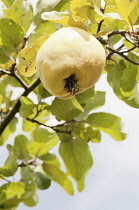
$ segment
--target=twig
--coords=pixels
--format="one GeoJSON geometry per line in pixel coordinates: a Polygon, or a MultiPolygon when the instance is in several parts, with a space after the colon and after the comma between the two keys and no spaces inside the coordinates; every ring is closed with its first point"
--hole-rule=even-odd
{"type": "Polygon", "coordinates": [[[102,24],[104,21],[104,19],[102,19],[98,24],[97,32],[95,33],[98,33],[101,29],[102,24]]]}
{"type": "MultiPolygon", "coordinates": [[[[21,105],[20,98],[19,98],[15,104],[13,108],[9,114],[1,124],[0,127],[0,135],[1,135],[7,126],[13,118],[14,117],[17,112],[18,114],[21,105]]],[[[26,89],[25,90],[21,96],[26,96],[37,87],[40,83],[40,79],[37,79],[33,84],[26,89]]]]}
{"type": "MultiPolygon", "coordinates": [[[[64,133],[71,134],[71,131],[62,131],[58,129],[55,128],[59,126],[58,125],[56,126],[50,126],[42,123],[36,120],[28,118],[26,118],[27,120],[33,123],[36,123],[43,126],[51,129],[59,133],[64,133]]],[[[60,126],[61,126],[61,125],[60,124],[60,126]]]]}
{"type": "Polygon", "coordinates": [[[5,74],[10,75],[11,74],[10,71],[2,69],[1,67],[0,70],[0,76],[4,75],[5,74]]]}
{"type": "Polygon", "coordinates": [[[129,61],[129,62],[134,64],[135,65],[139,65],[139,63],[135,62],[131,60],[121,52],[118,51],[113,49],[107,45],[106,48],[111,51],[119,55],[125,59],[125,60],[129,61]]]}
{"type": "Polygon", "coordinates": [[[5,70],[1,68],[0,69],[0,77],[5,74],[9,76],[11,76],[15,78],[21,85],[24,89],[27,89],[29,87],[25,84],[27,83],[23,83],[25,82],[22,80],[21,79],[14,71],[15,64],[13,64],[11,68],[11,71],[5,70]]]}
{"type": "MultiPolygon", "coordinates": [[[[106,58],[107,60],[111,60],[111,56],[115,53],[112,51],[110,51],[106,58]]],[[[116,51],[120,51],[124,46],[124,44],[121,44],[116,50],[116,51]]]]}
{"type": "Polygon", "coordinates": [[[104,35],[107,36],[109,38],[110,37],[114,35],[115,35],[119,34],[123,36],[126,32],[127,33],[125,30],[121,29],[122,30],[117,30],[111,31],[104,35]]]}
{"type": "Polygon", "coordinates": [[[0,178],[9,183],[11,182],[4,177],[2,176],[4,175],[0,174],[0,178]]]}
{"type": "Polygon", "coordinates": [[[122,53],[127,53],[135,49],[137,47],[135,46],[131,48],[131,49],[123,51],[120,52],[122,53]]]}
{"type": "Polygon", "coordinates": [[[125,34],[123,34],[123,37],[129,42],[138,48],[139,48],[139,44],[138,44],[131,39],[130,38],[130,37],[125,34]]]}

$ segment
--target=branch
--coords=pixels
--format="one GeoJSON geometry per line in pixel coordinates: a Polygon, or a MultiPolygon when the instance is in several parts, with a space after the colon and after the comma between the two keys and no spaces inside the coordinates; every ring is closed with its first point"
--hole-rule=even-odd
{"type": "Polygon", "coordinates": [[[108,38],[114,35],[115,35],[119,34],[123,36],[126,32],[127,33],[125,30],[121,29],[122,30],[116,30],[108,32],[105,36],[109,37],[108,38]]]}
{"type": "Polygon", "coordinates": [[[11,182],[5,178],[2,174],[0,174],[0,178],[9,183],[11,182]]]}
{"type": "Polygon", "coordinates": [[[3,75],[7,74],[8,75],[12,74],[10,72],[10,71],[2,69],[1,67],[0,69],[0,77],[3,75]]]}
{"type": "Polygon", "coordinates": [[[16,64],[13,64],[10,70],[10,71],[2,69],[1,67],[0,70],[0,77],[5,74],[9,76],[11,76],[15,78],[21,85],[24,89],[27,89],[28,87],[24,81],[22,80],[21,79],[15,72],[14,69],[16,64]]]}
{"type": "Polygon", "coordinates": [[[28,118],[25,119],[33,123],[36,123],[43,126],[51,129],[59,133],[64,133],[71,134],[72,131],[62,131],[58,129],[55,128],[62,125],[51,126],[44,124],[36,120],[28,118]]]}
{"type": "Polygon", "coordinates": [[[131,39],[127,34],[124,34],[123,36],[125,39],[136,47],[139,48],[139,44],[138,44],[131,39]]]}
{"type": "Polygon", "coordinates": [[[134,64],[135,65],[139,65],[139,63],[135,62],[131,60],[121,52],[118,51],[111,48],[107,45],[106,48],[111,51],[119,55],[125,59],[126,60],[134,64]]]}
{"type": "MultiPolygon", "coordinates": [[[[17,112],[18,114],[21,105],[20,98],[19,98],[15,104],[13,108],[9,114],[1,124],[0,127],[0,135],[1,135],[7,126],[14,117],[17,112]]],[[[34,83],[25,90],[21,96],[26,96],[32,91],[40,84],[40,80],[38,78],[34,83]]]]}
{"type": "Polygon", "coordinates": [[[131,49],[120,52],[122,53],[127,53],[135,49],[137,47],[135,46],[131,48],[131,49]]]}

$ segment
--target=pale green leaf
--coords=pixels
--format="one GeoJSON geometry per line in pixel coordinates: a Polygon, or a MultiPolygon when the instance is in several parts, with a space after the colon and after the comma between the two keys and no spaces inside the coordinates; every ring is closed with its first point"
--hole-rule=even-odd
{"type": "Polygon", "coordinates": [[[133,0],[132,2],[131,0],[128,8],[128,15],[129,23],[132,25],[135,23],[139,16],[139,1],[137,0],[133,0]]]}
{"type": "Polygon", "coordinates": [[[1,169],[0,167],[0,172],[3,176],[8,177],[14,175],[17,170],[18,166],[17,161],[16,163],[17,159],[17,158],[13,151],[10,151],[9,155],[5,163],[5,164],[1,169]]]}
{"type": "Polygon", "coordinates": [[[35,23],[38,23],[41,19],[41,14],[44,12],[49,12],[53,10],[55,10],[56,5],[61,1],[59,0],[48,1],[44,0],[39,0],[37,3],[36,8],[35,23]]]}
{"type": "Polygon", "coordinates": [[[96,109],[104,105],[105,103],[105,92],[97,91],[96,91],[94,96],[91,97],[89,101],[88,101],[84,107],[84,112],[82,113],[78,116],[78,119],[82,119],[83,120],[87,118],[90,112],[91,111],[96,109]]]}
{"type": "Polygon", "coordinates": [[[24,117],[23,120],[22,128],[24,132],[28,132],[33,130],[33,128],[35,128],[37,124],[35,123],[31,123],[33,122],[26,120],[24,117]]]}
{"type": "Polygon", "coordinates": [[[117,8],[119,14],[124,21],[130,25],[133,25],[136,21],[138,17],[138,7],[139,3],[138,0],[135,0],[130,2],[130,0],[115,0],[115,1],[117,8]]]}
{"type": "Polygon", "coordinates": [[[16,196],[19,198],[21,198],[22,194],[23,195],[25,187],[23,183],[19,182],[10,182],[10,183],[3,185],[0,190],[4,190],[4,192],[6,196],[6,198],[10,198],[16,196]]]}
{"type": "Polygon", "coordinates": [[[50,12],[46,12],[42,13],[41,18],[44,20],[50,20],[48,21],[52,20],[51,21],[59,20],[63,17],[65,16],[69,16],[71,14],[68,12],[61,12],[54,11],[50,12]]]}
{"type": "Polygon", "coordinates": [[[9,136],[15,131],[17,122],[18,122],[17,118],[13,118],[10,123],[9,123],[0,137],[0,145],[2,145],[7,141],[9,136]]]}
{"type": "Polygon", "coordinates": [[[12,53],[12,49],[8,49],[10,48],[2,45],[0,47],[0,58],[1,64],[7,63],[10,59],[12,53]]]}
{"type": "Polygon", "coordinates": [[[92,0],[93,4],[99,8],[101,7],[101,0],[92,0]]]}
{"type": "Polygon", "coordinates": [[[5,17],[11,19],[15,22],[23,27],[24,31],[27,31],[29,29],[32,19],[32,8],[26,0],[26,2],[22,0],[15,0],[11,7],[4,10],[5,17]]]}
{"type": "Polygon", "coordinates": [[[94,87],[90,88],[87,89],[87,90],[82,93],[76,95],[76,97],[80,104],[84,107],[84,105],[88,103],[94,96],[95,92],[94,91],[94,87]]]}
{"type": "Polygon", "coordinates": [[[20,74],[27,77],[31,77],[35,72],[36,74],[36,70],[35,61],[37,53],[42,44],[45,42],[48,37],[48,35],[46,35],[41,37],[34,43],[35,44],[31,47],[27,47],[21,50],[18,55],[16,61],[16,68],[20,74]]]}
{"type": "Polygon", "coordinates": [[[90,141],[94,143],[100,143],[101,139],[101,134],[99,130],[95,129],[94,129],[90,126],[88,126],[85,133],[85,139],[88,141],[90,141]]]}
{"type": "Polygon", "coordinates": [[[50,163],[56,165],[60,170],[60,163],[56,155],[54,154],[49,153],[39,156],[40,159],[45,162],[50,163]]]}
{"type": "Polygon", "coordinates": [[[75,97],[74,95],[71,99],[72,104],[76,107],[74,108],[76,108],[81,111],[83,112],[85,110],[83,108],[75,97]]]}
{"type": "Polygon", "coordinates": [[[100,112],[98,113],[94,113],[88,116],[90,117],[87,118],[87,122],[90,124],[94,127],[107,133],[113,137],[114,139],[119,141],[125,139],[126,137],[126,135],[122,129],[123,129],[122,122],[121,124],[121,119],[118,117],[114,115],[109,113],[100,112]]]}
{"type": "Polygon", "coordinates": [[[21,42],[22,41],[24,37],[24,33],[23,30],[20,25],[16,24],[13,20],[5,18],[1,18],[3,19],[0,19],[0,42],[2,42],[2,44],[8,47],[11,47],[15,49],[21,42]]]}
{"type": "Polygon", "coordinates": [[[71,0],[70,6],[70,10],[75,20],[82,22],[86,21],[88,18],[88,13],[90,8],[93,7],[93,2],[90,0],[83,0],[85,1],[79,0],[71,0]]]}
{"type": "Polygon", "coordinates": [[[73,195],[74,192],[72,184],[70,180],[64,172],[59,169],[56,165],[49,163],[44,162],[42,166],[44,171],[46,172],[46,174],[52,178],[52,180],[59,184],[69,195],[73,195]]]}
{"type": "Polygon", "coordinates": [[[35,105],[34,104],[32,100],[26,97],[22,96],[20,98],[21,104],[20,111],[20,115],[25,118],[32,114],[33,113],[33,109],[35,105]]]}
{"type": "Polygon", "coordinates": [[[69,9],[70,1],[71,0],[62,0],[58,2],[58,3],[54,9],[56,11],[57,11],[61,12],[69,9]]]}
{"type": "Polygon", "coordinates": [[[1,187],[0,188],[0,209],[8,209],[8,208],[10,209],[18,206],[20,202],[21,197],[25,191],[25,187],[23,183],[19,182],[10,182],[6,184],[5,184],[1,187]]]}
{"type": "Polygon", "coordinates": [[[84,29],[86,29],[86,27],[83,23],[75,21],[74,20],[69,12],[61,12],[53,11],[51,12],[46,12],[41,15],[42,19],[45,20],[50,21],[56,23],[58,23],[64,26],[65,27],[73,26],[74,27],[78,27],[84,29]]]}
{"type": "Polygon", "coordinates": [[[65,164],[68,171],[73,178],[77,181],[78,181],[82,180],[83,176],[85,179],[85,176],[91,167],[92,167],[93,163],[92,157],[87,143],[84,139],[79,138],[75,138],[68,141],[62,141],[59,148],[59,152],[65,164]]]}
{"type": "Polygon", "coordinates": [[[47,108],[47,109],[51,111],[51,112],[57,119],[57,120],[61,121],[59,120],[64,120],[66,121],[71,120],[79,114],[82,112],[74,107],[71,101],[72,100],[62,100],[57,98],[56,97],[52,103],[52,105],[47,108]]]}
{"type": "MultiPolygon", "coordinates": [[[[92,141],[94,143],[99,143],[101,140],[101,135],[100,131],[94,128],[91,127],[93,126],[87,126],[86,123],[81,123],[77,124],[73,131],[74,137],[79,138],[85,139],[86,142],[92,141]]],[[[70,140],[65,138],[65,140],[63,139],[64,141],[66,140],[70,140]]]]}
{"type": "Polygon", "coordinates": [[[34,169],[34,166],[25,166],[27,167],[22,167],[21,169],[21,173],[22,179],[21,177],[21,182],[25,184],[25,192],[22,196],[22,202],[26,205],[30,207],[35,206],[38,202],[38,196],[36,194],[37,190],[36,179],[35,174],[32,168],[33,167],[34,169]]]}
{"type": "Polygon", "coordinates": [[[0,0],[8,7],[10,7],[14,1],[15,0],[0,0]]]}
{"type": "Polygon", "coordinates": [[[28,40],[28,46],[32,46],[36,41],[38,39],[42,37],[42,36],[46,36],[47,35],[48,37],[55,32],[55,23],[46,21],[41,21],[38,25],[35,31],[33,31],[35,32],[31,34],[28,40]]]}
{"type": "MultiPolygon", "coordinates": [[[[22,202],[27,206],[31,207],[35,206],[38,202],[38,197],[36,193],[37,189],[37,187],[35,183],[36,182],[33,182],[29,180],[27,184],[25,186],[25,192],[22,197],[22,202]]],[[[28,174],[27,175],[28,177],[28,174]]]]}
{"type": "Polygon", "coordinates": [[[50,186],[51,182],[50,178],[46,175],[42,168],[42,166],[38,165],[35,169],[35,174],[37,187],[42,190],[48,189],[50,186]]]}
{"type": "Polygon", "coordinates": [[[14,148],[14,152],[18,158],[19,159],[23,159],[27,161],[28,159],[29,154],[27,148],[28,140],[26,136],[22,135],[19,135],[15,137],[14,145],[13,150],[14,148]]]}
{"type": "Polygon", "coordinates": [[[50,133],[45,129],[41,128],[37,128],[33,131],[32,136],[32,138],[29,145],[28,144],[28,148],[31,154],[35,156],[37,155],[38,157],[43,155],[45,154],[51,149],[55,146],[57,145],[58,141],[58,136],[56,134],[50,133]]]}
{"type": "Polygon", "coordinates": [[[138,73],[138,67],[135,65],[134,64],[131,68],[131,64],[129,67],[124,70],[123,76],[121,82],[121,91],[123,96],[125,97],[129,97],[134,94],[134,89],[135,89],[137,84],[136,79],[136,77],[138,73]]]}

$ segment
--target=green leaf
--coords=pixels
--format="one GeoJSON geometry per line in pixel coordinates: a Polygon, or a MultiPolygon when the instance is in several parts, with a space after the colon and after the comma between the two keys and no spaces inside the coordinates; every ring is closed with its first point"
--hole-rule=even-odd
{"type": "Polygon", "coordinates": [[[122,60],[116,65],[118,66],[116,66],[112,64],[106,66],[106,71],[107,69],[108,74],[107,78],[110,85],[111,86],[112,86],[114,92],[119,98],[121,94],[120,88],[122,75],[124,70],[126,67],[126,66],[122,60]]]}
{"type": "Polygon", "coordinates": [[[42,168],[42,166],[38,165],[35,169],[35,174],[37,187],[42,190],[48,189],[50,186],[51,182],[50,178],[46,175],[42,168]]]}
{"type": "Polygon", "coordinates": [[[93,143],[100,143],[101,139],[101,134],[99,130],[93,129],[93,128],[89,126],[90,127],[87,127],[86,135],[85,136],[85,140],[86,138],[89,142],[90,139],[93,143]]]}
{"type": "Polygon", "coordinates": [[[139,3],[138,0],[135,0],[130,2],[130,0],[115,0],[115,1],[117,8],[118,12],[122,19],[126,21],[129,25],[133,25],[136,21],[138,17],[138,7],[139,3]]]}
{"type": "Polygon", "coordinates": [[[69,9],[70,1],[71,0],[63,0],[59,1],[55,8],[55,11],[59,11],[60,12],[65,11],[69,9]]]}
{"type": "Polygon", "coordinates": [[[76,107],[74,108],[76,108],[81,111],[83,112],[85,110],[83,108],[75,97],[74,95],[71,99],[72,104],[76,107]]]}
{"type": "Polygon", "coordinates": [[[44,162],[42,166],[44,171],[46,172],[46,174],[52,178],[52,180],[59,184],[69,195],[73,195],[73,193],[74,193],[72,184],[70,180],[64,172],[59,169],[56,165],[49,163],[44,162]]]}
{"type": "Polygon", "coordinates": [[[62,12],[53,11],[49,12],[46,12],[42,13],[41,17],[43,20],[50,21],[56,23],[58,23],[64,26],[65,27],[71,26],[75,27],[79,27],[85,29],[86,29],[86,27],[83,23],[75,21],[72,17],[70,13],[71,12],[64,11],[66,12],[62,12]]]}
{"type": "Polygon", "coordinates": [[[76,107],[72,104],[71,100],[64,100],[66,101],[57,98],[56,97],[52,103],[52,105],[47,108],[47,109],[51,111],[52,114],[56,117],[58,121],[63,120],[67,121],[71,120],[79,114],[81,113],[81,111],[75,108],[76,107]]]}
{"type": "MultiPolygon", "coordinates": [[[[79,138],[85,139],[86,141],[87,142],[92,141],[94,143],[99,143],[101,140],[101,135],[100,131],[95,128],[94,128],[91,126],[89,126],[85,123],[80,123],[78,124],[77,124],[73,131],[74,137],[79,138]]],[[[65,139],[66,141],[66,138],[65,139]]]]}
{"type": "Polygon", "coordinates": [[[71,14],[68,12],[62,12],[52,11],[50,12],[46,12],[42,13],[41,18],[44,20],[54,21],[54,22],[61,19],[63,17],[68,16],[71,14]]]}
{"type": "Polygon", "coordinates": [[[70,6],[70,10],[75,20],[82,22],[86,21],[88,18],[88,13],[90,8],[94,6],[92,1],[90,0],[83,0],[85,1],[79,0],[71,0],[70,6]]]}
{"type": "Polygon", "coordinates": [[[56,134],[50,133],[45,129],[41,128],[37,128],[33,131],[32,136],[32,138],[28,147],[30,153],[35,156],[37,155],[38,157],[45,154],[51,149],[55,146],[57,145],[58,141],[58,136],[56,134]]]}
{"type": "MultiPolygon", "coordinates": [[[[106,69],[108,73],[108,77],[107,78],[110,85],[111,86],[112,86],[114,92],[118,97],[118,98],[122,100],[129,105],[136,108],[139,108],[139,94],[137,86],[138,86],[137,80],[139,72],[138,66],[130,63],[128,62],[127,64],[124,60],[120,60],[117,64],[117,66],[110,64],[106,66],[106,69]]],[[[136,62],[138,62],[138,57],[130,53],[129,53],[128,57],[132,60],[136,62]]]]}
{"type": "Polygon", "coordinates": [[[25,118],[32,114],[33,113],[33,109],[35,105],[34,104],[32,100],[26,97],[22,96],[20,98],[21,104],[20,111],[20,115],[25,118]]]}
{"type": "Polygon", "coordinates": [[[11,182],[6,184],[5,184],[1,187],[0,188],[0,208],[5,209],[17,207],[20,202],[21,197],[25,191],[25,187],[23,183],[19,182],[11,182]]]}
{"type": "Polygon", "coordinates": [[[37,189],[36,184],[33,182],[29,181],[29,184],[28,182],[25,188],[25,194],[23,194],[22,198],[22,202],[27,206],[31,207],[35,206],[38,202],[38,197],[36,193],[37,189]]]}
{"type": "Polygon", "coordinates": [[[36,9],[35,23],[38,23],[41,19],[41,14],[44,12],[48,12],[54,10],[55,10],[55,6],[59,3],[59,0],[47,1],[44,0],[40,0],[37,2],[36,9]]]}
{"type": "Polygon", "coordinates": [[[30,207],[31,207],[35,206],[38,202],[38,196],[36,194],[37,190],[36,181],[35,174],[33,170],[34,169],[34,166],[26,166],[27,167],[22,167],[21,170],[21,177],[22,175],[21,183],[22,181],[25,185],[25,192],[22,196],[22,202],[26,205],[30,207]],[[31,168],[33,167],[33,169],[31,168]]]}
{"type": "Polygon", "coordinates": [[[45,142],[50,140],[56,135],[54,134],[49,132],[45,129],[39,127],[37,128],[33,131],[32,136],[34,140],[34,141],[39,142],[44,142],[45,144],[45,142]]]}
{"type": "Polygon", "coordinates": [[[28,159],[29,154],[28,151],[27,147],[28,143],[28,140],[26,136],[22,135],[19,135],[15,137],[14,145],[13,150],[14,148],[14,152],[18,158],[19,159],[29,160],[28,159]]]}
{"type": "Polygon", "coordinates": [[[48,37],[55,32],[55,23],[46,21],[41,21],[38,25],[35,31],[33,31],[35,32],[31,34],[28,40],[28,46],[32,46],[36,41],[38,39],[42,37],[43,36],[45,37],[47,34],[47,38],[48,37]]]}
{"type": "Polygon", "coordinates": [[[59,152],[65,164],[68,171],[73,178],[77,181],[83,180],[81,181],[84,182],[83,177],[85,178],[85,176],[91,167],[92,167],[93,163],[92,157],[87,143],[84,139],[78,138],[74,138],[76,139],[72,139],[69,141],[62,141],[59,148],[59,152]]]}
{"type": "Polygon", "coordinates": [[[23,117],[23,121],[22,128],[24,132],[28,132],[33,130],[33,128],[35,128],[37,124],[35,123],[33,123],[29,121],[24,118],[23,117]]]}
{"type": "Polygon", "coordinates": [[[24,33],[23,30],[20,25],[16,24],[13,20],[5,18],[1,18],[3,19],[0,19],[0,30],[1,38],[0,43],[1,43],[6,46],[9,47],[11,47],[15,49],[21,42],[22,41],[24,37],[24,33]]]}
{"type": "Polygon", "coordinates": [[[18,55],[16,61],[16,68],[19,72],[22,75],[27,77],[31,77],[35,72],[36,74],[36,70],[35,61],[37,53],[42,44],[44,43],[49,36],[48,35],[44,35],[46,36],[43,36],[38,39],[37,40],[32,47],[27,47],[21,50],[18,55]]]}
{"type": "Polygon", "coordinates": [[[91,110],[93,110],[97,109],[105,104],[105,92],[97,91],[96,91],[94,96],[91,97],[89,101],[88,101],[84,107],[84,112],[79,115],[77,119],[80,119],[85,120],[88,116],[91,110]]]}
{"type": "Polygon", "coordinates": [[[14,0],[2,0],[3,3],[8,7],[9,7],[13,4],[14,0]]]}
{"type": "Polygon", "coordinates": [[[9,124],[7,126],[3,133],[0,137],[0,145],[2,145],[7,141],[9,136],[13,133],[14,133],[15,129],[16,129],[16,125],[18,121],[17,118],[13,118],[9,124]]]}
{"type": "Polygon", "coordinates": [[[27,1],[19,0],[15,0],[11,7],[4,10],[5,17],[11,19],[15,22],[23,27],[24,31],[27,31],[29,29],[32,19],[32,7],[27,1]]]}
{"type": "Polygon", "coordinates": [[[60,170],[60,163],[56,155],[49,153],[39,156],[40,159],[45,162],[50,163],[56,165],[60,170]]]}
{"type": "Polygon", "coordinates": [[[122,131],[122,126],[121,119],[118,117],[114,115],[109,113],[100,112],[98,113],[94,113],[90,115],[89,116],[87,119],[87,123],[88,121],[90,125],[91,124],[94,127],[107,133],[113,137],[114,139],[119,141],[124,139],[126,138],[126,134],[122,131]]]}
{"type": "Polygon", "coordinates": [[[10,151],[9,155],[4,166],[1,168],[0,167],[0,172],[3,176],[7,177],[12,176],[14,175],[18,168],[18,165],[16,161],[17,161],[17,158],[13,151],[10,151]]]}
{"type": "Polygon", "coordinates": [[[7,63],[10,59],[10,57],[12,53],[12,49],[9,49],[9,47],[3,46],[1,44],[0,49],[0,60],[2,64],[7,63]]]}

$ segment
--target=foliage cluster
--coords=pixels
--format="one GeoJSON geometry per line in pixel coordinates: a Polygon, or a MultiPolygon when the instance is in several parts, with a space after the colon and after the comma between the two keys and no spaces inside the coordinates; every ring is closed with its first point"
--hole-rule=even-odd
{"type": "Polygon", "coordinates": [[[38,201],[37,193],[37,189],[43,190],[48,189],[53,181],[59,184],[70,196],[74,193],[72,178],[76,181],[79,192],[84,189],[84,180],[93,163],[92,155],[89,149],[89,144],[101,142],[101,132],[106,132],[115,140],[120,141],[126,138],[126,134],[122,132],[121,119],[113,114],[95,111],[105,104],[105,92],[96,91],[94,87],[89,89],[85,92],[65,101],[52,97],[43,87],[37,75],[35,65],[35,59],[39,48],[50,35],[62,27],[70,26],[74,26],[82,28],[96,37],[103,45],[106,51],[106,56],[107,60],[104,72],[107,76],[108,82],[116,96],[130,106],[135,108],[139,108],[139,95],[138,91],[139,75],[139,6],[138,0],[66,0],[57,0],[53,1],[39,0],[34,8],[28,0],[1,0],[4,4],[3,11],[0,21],[0,147],[7,146],[8,157],[0,168],[0,177],[1,181],[0,194],[0,209],[14,210],[21,202],[30,207],[36,205],[38,201]],[[61,169],[59,157],[52,153],[53,149],[57,144],[59,152],[65,166],[65,170],[61,169]],[[20,178],[13,181],[12,177],[16,177],[20,172],[20,178]],[[56,123],[52,125],[49,120],[55,118],[56,123]],[[21,130],[21,134],[13,135],[17,130],[21,130]]]}

